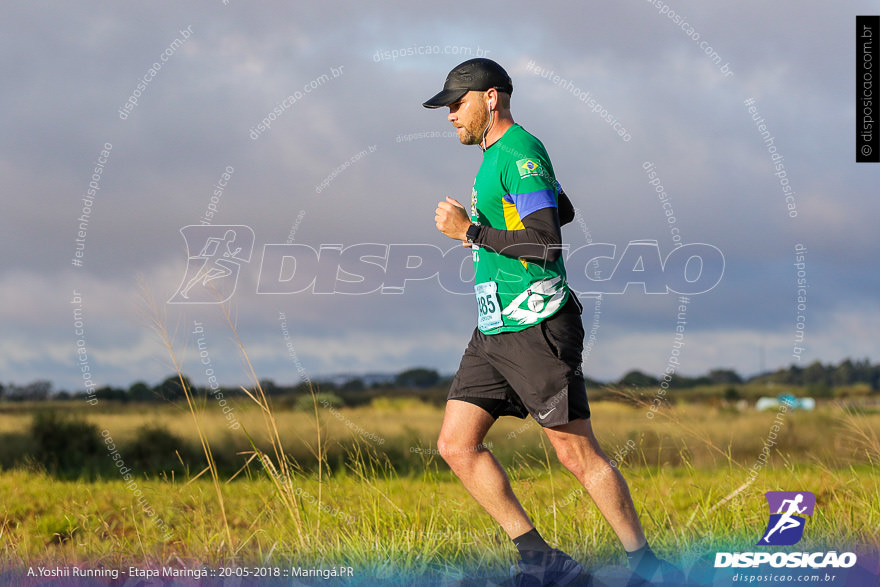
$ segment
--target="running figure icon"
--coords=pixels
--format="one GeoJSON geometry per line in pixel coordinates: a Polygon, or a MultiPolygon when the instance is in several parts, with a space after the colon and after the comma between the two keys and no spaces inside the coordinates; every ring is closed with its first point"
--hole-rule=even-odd
{"type": "Polygon", "coordinates": [[[180,230],[186,244],[187,252],[187,263],[186,270],[176,292],[167,302],[173,304],[222,303],[230,299],[234,292],[242,264],[249,262],[253,251],[255,236],[251,228],[243,225],[187,225],[180,230]]]}
{"type": "Polygon", "coordinates": [[[806,505],[802,508],[798,507],[803,501],[803,494],[798,493],[793,499],[784,500],[779,509],[785,508],[788,503],[787,511],[783,512],[774,527],[764,536],[763,541],[769,544],[769,537],[778,530],[780,534],[787,530],[799,527],[803,524],[803,518],[793,518],[793,514],[803,514],[807,509],[806,505]]]}
{"type": "Polygon", "coordinates": [[[229,259],[237,259],[237,255],[242,251],[242,247],[238,247],[233,251],[230,246],[235,242],[236,234],[234,230],[227,230],[222,238],[209,238],[200,252],[192,259],[203,259],[203,265],[180,293],[182,297],[187,298],[189,290],[195,285],[201,281],[202,285],[206,287],[210,281],[226,277],[232,274],[235,267],[238,267],[238,262],[229,259]],[[225,251],[220,247],[225,244],[225,251]]]}

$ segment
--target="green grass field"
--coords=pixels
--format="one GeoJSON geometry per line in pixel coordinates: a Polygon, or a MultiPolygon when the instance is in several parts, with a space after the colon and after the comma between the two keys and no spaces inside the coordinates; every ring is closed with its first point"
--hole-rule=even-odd
{"type": "MultiPolygon", "coordinates": [[[[93,480],[60,480],[25,462],[0,474],[0,566],[87,564],[114,567],[164,565],[349,565],[370,576],[392,577],[404,572],[439,577],[479,568],[490,574],[505,573],[515,554],[510,542],[449,472],[434,449],[443,410],[414,400],[381,400],[368,407],[331,409],[317,404],[314,412],[274,411],[270,420],[257,407],[241,402],[235,408],[254,445],[241,430],[232,432],[208,403],[195,413],[215,460],[252,458],[255,446],[265,453],[265,465],[255,458],[237,475],[219,472],[216,481],[195,462],[183,474],[144,474],[133,471],[129,482],[116,473],[93,480]],[[280,444],[292,464],[288,476],[279,469],[270,431],[277,427],[280,444]]],[[[770,490],[807,490],[817,494],[817,508],[800,548],[834,548],[839,544],[880,544],[880,444],[880,414],[827,405],[816,411],[789,413],[768,461],[751,483],[748,469],[756,463],[776,414],[687,404],[663,411],[650,421],[644,408],[609,402],[593,404],[593,425],[609,456],[617,456],[654,549],[687,566],[714,548],[751,548],[767,521],[767,507],[762,494],[770,490]]],[[[582,488],[559,465],[535,422],[504,418],[486,440],[507,469],[521,501],[546,539],[592,567],[623,563],[622,549],[582,488]]],[[[82,418],[109,432],[119,446],[146,423],[157,424],[198,446],[192,413],[174,406],[123,409],[107,407],[78,409],[82,418]]],[[[0,434],[13,434],[27,429],[26,410],[0,413],[0,434]]]]}

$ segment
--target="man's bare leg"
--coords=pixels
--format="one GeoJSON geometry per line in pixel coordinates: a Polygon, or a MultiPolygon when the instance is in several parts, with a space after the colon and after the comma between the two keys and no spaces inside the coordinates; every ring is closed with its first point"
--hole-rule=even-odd
{"type": "Polygon", "coordinates": [[[627,551],[636,551],[647,543],[626,482],[618,469],[610,464],[609,460],[600,447],[588,419],[578,419],[561,426],[544,429],[556,451],[560,462],[571,471],[585,488],[601,513],[609,523],[627,551]]]}
{"type": "Polygon", "coordinates": [[[581,565],[562,552],[553,549],[540,537],[512,490],[508,477],[500,464],[482,442],[495,420],[490,414],[478,406],[459,400],[448,400],[438,443],[440,453],[473,497],[501,526],[513,541],[522,559],[519,564],[520,576],[531,584],[550,585],[567,585],[583,572],[581,565]]]}
{"type": "Polygon", "coordinates": [[[482,443],[488,431],[495,421],[489,413],[474,404],[458,400],[448,400],[438,443],[438,451],[471,495],[501,526],[510,537],[514,538],[530,531],[534,527],[512,490],[509,479],[501,465],[482,443]]]}
{"type": "Polygon", "coordinates": [[[611,465],[608,458],[600,448],[588,419],[578,419],[561,426],[544,429],[554,447],[561,462],[572,472],[585,488],[620,540],[627,553],[627,562],[633,573],[645,580],[649,580],[659,573],[665,583],[680,584],[684,582],[684,574],[677,568],[656,556],[647,543],[626,482],[617,467],[611,465]]]}

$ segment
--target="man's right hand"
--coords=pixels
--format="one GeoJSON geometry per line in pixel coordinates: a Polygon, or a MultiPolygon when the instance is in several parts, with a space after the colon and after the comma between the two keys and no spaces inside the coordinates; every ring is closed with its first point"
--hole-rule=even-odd
{"type": "Polygon", "coordinates": [[[435,214],[435,222],[439,231],[445,235],[456,240],[460,240],[465,246],[469,246],[467,239],[467,230],[471,226],[472,222],[465,209],[461,204],[452,198],[447,197],[445,201],[439,202],[435,214]]]}

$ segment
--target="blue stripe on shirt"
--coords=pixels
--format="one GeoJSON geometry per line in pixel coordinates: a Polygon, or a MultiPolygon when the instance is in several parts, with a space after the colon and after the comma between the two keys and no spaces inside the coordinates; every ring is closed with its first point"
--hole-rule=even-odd
{"type": "Polygon", "coordinates": [[[521,219],[536,211],[550,207],[557,207],[554,190],[550,189],[545,189],[537,191],[521,194],[509,194],[504,196],[504,200],[515,205],[518,214],[521,219]]]}

